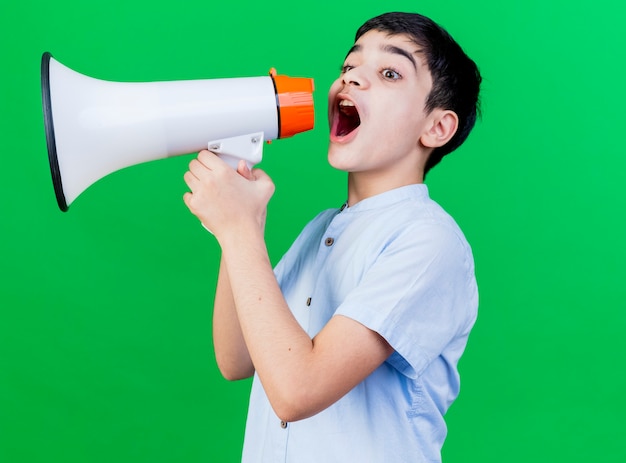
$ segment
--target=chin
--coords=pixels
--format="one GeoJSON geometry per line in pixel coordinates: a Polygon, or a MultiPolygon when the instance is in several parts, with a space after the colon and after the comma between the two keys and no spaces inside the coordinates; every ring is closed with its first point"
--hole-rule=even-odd
{"type": "Polygon", "coordinates": [[[354,160],[358,160],[358,156],[355,156],[352,150],[346,145],[335,143],[331,141],[329,145],[327,158],[330,165],[334,168],[342,171],[349,172],[355,169],[354,160]]]}

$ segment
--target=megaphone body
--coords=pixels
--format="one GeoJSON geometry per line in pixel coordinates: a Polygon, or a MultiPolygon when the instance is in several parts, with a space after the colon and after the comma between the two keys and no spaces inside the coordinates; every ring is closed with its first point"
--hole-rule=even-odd
{"type": "Polygon", "coordinates": [[[313,79],[278,76],[273,70],[268,76],[136,83],[112,82],[92,78],[74,71],[53,59],[49,53],[44,53],[42,60],[42,99],[49,160],[57,202],[61,210],[66,211],[73,200],[97,180],[117,170],[140,163],[190,153],[209,148],[234,167],[241,158],[251,166],[260,162],[264,141],[287,137],[313,128],[314,119],[312,93],[313,79]]]}

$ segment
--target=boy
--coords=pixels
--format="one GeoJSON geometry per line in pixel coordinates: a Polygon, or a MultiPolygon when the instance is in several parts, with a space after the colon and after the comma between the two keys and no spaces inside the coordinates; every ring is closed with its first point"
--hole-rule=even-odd
{"type": "Polygon", "coordinates": [[[442,417],[460,390],[457,363],[477,314],[477,293],[471,249],[454,221],[430,198],[423,182],[426,172],[465,140],[476,119],[480,76],[476,66],[445,31],[428,19],[417,14],[389,13],[366,22],[358,31],[339,77],[329,91],[330,144],[328,154],[329,164],[348,173],[348,199],[342,208],[324,211],[309,223],[273,271],[264,243],[265,208],[275,188],[262,170],[250,170],[241,162],[236,173],[211,152],[201,151],[184,177],[191,191],[183,197],[187,206],[215,236],[223,250],[214,306],[214,340],[217,363],[225,377],[232,380],[254,376],[243,453],[243,462],[367,462],[438,462],[447,430],[442,417]]]}

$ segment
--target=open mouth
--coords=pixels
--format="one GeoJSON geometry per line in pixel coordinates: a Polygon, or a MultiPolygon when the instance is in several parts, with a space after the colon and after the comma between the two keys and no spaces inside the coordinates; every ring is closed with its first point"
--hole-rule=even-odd
{"type": "Polygon", "coordinates": [[[337,119],[335,133],[337,137],[343,137],[354,131],[361,123],[360,117],[358,111],[353,102],[342,98],[338,103],[338,109],[336,115],[337,119]]]}

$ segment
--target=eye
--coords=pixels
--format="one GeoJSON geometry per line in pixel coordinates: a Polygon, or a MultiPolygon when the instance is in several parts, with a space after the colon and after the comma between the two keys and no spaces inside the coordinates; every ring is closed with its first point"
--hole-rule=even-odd
{"type": "Polygon", "coordinates": [[[398,80],[402,78],[402,76],[396,71],[395,70],[390,68],[385,68],[387,69],[383,69],[381,73],[385,79],[390,80],[398,80]]]}
{"type": "Polygon", "coordinates": [[[354,66],[348,64],[344,64],[340,69],[342,74],[347,72],[354,68],[354,66]]]}

